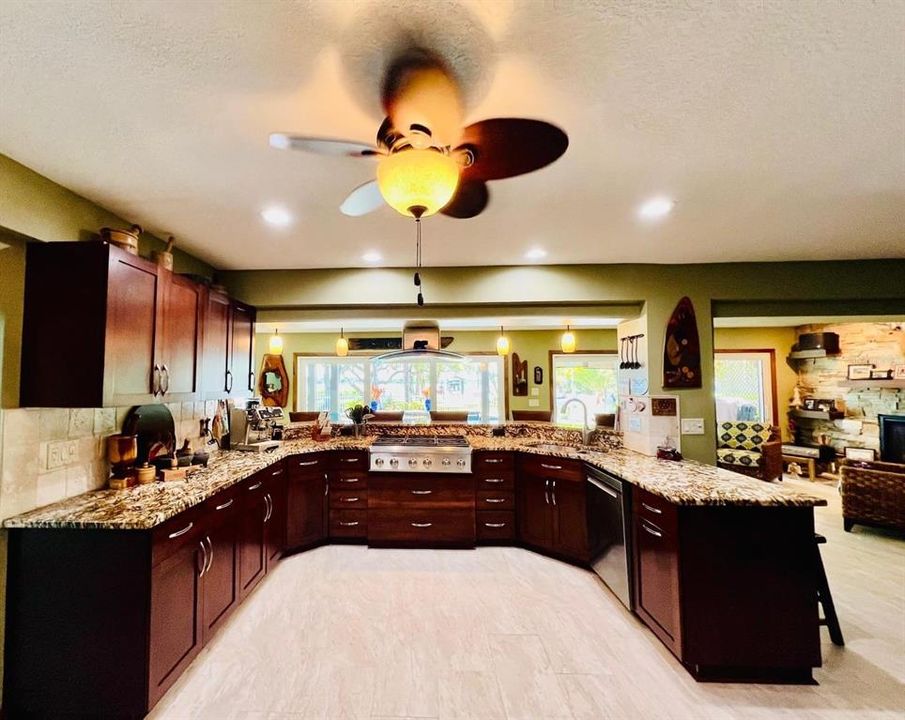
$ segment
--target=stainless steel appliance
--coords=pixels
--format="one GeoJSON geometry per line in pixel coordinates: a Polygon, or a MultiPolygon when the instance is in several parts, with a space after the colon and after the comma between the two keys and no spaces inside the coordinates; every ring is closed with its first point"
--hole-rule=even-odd
{"type": "Polygon", "coordinates": [[[381,472],[461,473],[471,473],[471,448],[465,438],[460,436],[384,436],[377,438],[370,448],[370,470],[381,472]]]}
{"type": "Polygon", "coordinates": [[[267,407],[261,406],[258,400],[248,400],[245,408],[233,408],[230,412],[230,449],[253,452],[271,452],[281,445],[279,440],[282,436],[282,422],[283,414],[280,408],[267,407]]]}
{"type": "Polygon", "coordinates": [[[630,488],[619,478],[601,470],[588,467],[586,476],[587,496],[588,530],[592,569],[627,608],[631,610],[634,602],[631,575],[630,488]]]}

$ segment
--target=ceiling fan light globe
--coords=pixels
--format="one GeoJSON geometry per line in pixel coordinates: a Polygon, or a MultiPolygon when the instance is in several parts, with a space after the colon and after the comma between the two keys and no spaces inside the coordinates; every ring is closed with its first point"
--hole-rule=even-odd
{"type": "Polygon", "coordinates": [[[385,156],[380,160],[377,170],[378,187],[384,200],[400,214],[410,217],[417,217],[412,208],[424,208],[419,217],[425,217],[435,214],[448,204],[455,194],[459,180],[459,164],[450,155],[431,149],[408,149],[385,156]]]}

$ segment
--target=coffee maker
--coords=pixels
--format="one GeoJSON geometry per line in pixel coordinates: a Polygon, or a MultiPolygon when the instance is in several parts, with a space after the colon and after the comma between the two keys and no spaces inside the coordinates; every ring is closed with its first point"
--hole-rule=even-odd
{"type": "Polygon", "coordinates": [[[258,398],[247,400],[245,408],[233,408],[230,412],[230,448],[236,450],[252,452],[273,452],[281,445],[283,412],[280,408],[268,407],[262,407],[258,398]]]}

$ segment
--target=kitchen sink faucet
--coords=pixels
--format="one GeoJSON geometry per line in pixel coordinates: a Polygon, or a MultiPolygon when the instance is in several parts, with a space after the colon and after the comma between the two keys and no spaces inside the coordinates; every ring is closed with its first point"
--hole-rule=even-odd
{"type": "Polygon", "coordinates": [[[590,444],[591,431],[588,426],[588,410],[586,405],[580,398],[570,398],[562,406],[561,411],[565,411],[571,404],[576,403],[582,407],[583,411],[583,420],[581,430],[582,445],[586,446],[590,444]]]}

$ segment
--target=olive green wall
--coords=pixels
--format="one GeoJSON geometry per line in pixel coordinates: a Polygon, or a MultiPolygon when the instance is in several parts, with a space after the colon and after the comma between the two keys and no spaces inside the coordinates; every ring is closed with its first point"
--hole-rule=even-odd
{"type": "MultiPolygon", "coordinates": [[[[511,355],[506,361],[510,377],[507,390],[511,410],[550,410],[549,350],[559,350],[561,331],[541,330],[505,332],[510,341],[510,353],[519,353],[520,359],[528,361],[529,396],[513,397],[511,383],[511,355]],[[533,381],[533,370],[535,366],[543,367],[543,383],[536,387],[533,381]],[[533,387],[539,388],[539,407],[529,407],[530,393],[533,387]]],[[[283,356],[293,384],[288,407],[294,408],[295,369],[293,359],[294,353],[334,355],[335,351],[335,342],[338,335],[334,333],[291,333],[282,335],[284,342],[283,356]]],[[[441,334],[455,337],[448,349],[462,353],[495,353],[496,341],[499,333],[494,331],[445,331],[441,334]]],[[[616,351],[616,329],[575,330],[578,347],[577,352],[588,351],[616,351]]],[[[264,353],[268,352],[270,334],[260,333],[256,336],[256,366],[260,372],[264,353]]],[[[400,333],[346,333],[346,337],[398,337],[400,333]]]]}
{"type": "Polygon", "coordinates": [[[774,350],[778,421],[783,433],[783,439],[788,440],[789,436],[786,412],[797,381],[797,373],[784,361],[797,339],[797,330],[793,327],[748,327],[744,328],[714,328],[714,345],[716,350],[774,350]]]}
{"type": "MultiPolygon", "coordinates": [[[[710,463],[715,461],[715,410],[713,394],[713,307],[717,304],[722,315],[745,316],[793,313],[806,304],[814,315],[822,305],[832,306],[834,314],[901,314],[905,308],[905,259],[871,261],[657,265],[612,265],[431,268],[422,271],[429,291],[425,300],[432,307],[493,304],[510,306],[513,313],[520,304],[553,308],[563,304],[602,304],[643,302],[648,316],[651,392],[662,392],[663,353],[666,325],[677,302],[687,294],[696,309],[701,344],[703,388],[665,391],[680,396],[683,417],[699,417],[705,419],[705,434],[682,437],[683,453],[690,458],[710,463]]],[[[409,307],[414,317],[418,309],[412,303],[410,270],[405,268],[379,269],[249,271],[224,272],[219,276],[236,296],[261,308],[346,308],[351,315],[375,307],[409,307]]]]}

